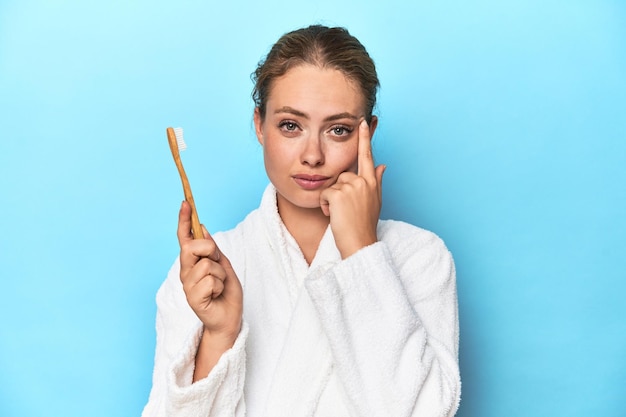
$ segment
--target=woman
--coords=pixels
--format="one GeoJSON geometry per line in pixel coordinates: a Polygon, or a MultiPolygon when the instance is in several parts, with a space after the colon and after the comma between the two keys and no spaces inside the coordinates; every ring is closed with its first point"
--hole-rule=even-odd
{"type": "Polygon", "coordinates": [[[211,237],[205,228],[205,239],[194,240],[190,232],[190,206],[183,202],[179,214],[178,237],[182,251],[157,295],[157,342],[152,392],[143,416],[454,416],[461,395],[458,362],[458,324],[454,265],[447,248],[434,234],[399,221],[379,221],[383,167],[374,165],[370,141],[378,123],[373,113],[378,82],[374,64],[362,45],[344,29],[313,26],[285,34],[256,69],[253,97],[255,101],[254,123],[270,182],[259,207],[234,229],[211,237]]]}

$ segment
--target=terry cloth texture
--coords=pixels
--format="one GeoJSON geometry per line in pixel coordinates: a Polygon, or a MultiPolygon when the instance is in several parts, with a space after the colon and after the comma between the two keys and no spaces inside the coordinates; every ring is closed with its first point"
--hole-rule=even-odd
{"type": "Polygon", "coordinates": [[[214,238],[221,250],[230,260],[244,288],[244,315],[242,329],[233,347],[225,353],[207,377],[192,384],[194,360],[203,327],[187,303],[179,277],[179,261],[175,262],[157,294],[157,340],[152,390],[143,417],[222,416],[276,417],[325,416],[394,416],[447,417],[455,415],[460,399],[460,380],[458,362],[458,324],[455,270],[451,255],[441,240],[430,232],[399,221],[379,221],[377,232],[380,240],[342,261],[329,226],[311,265],[307,264],[296,242],[286,229],[277,211],[275,189],[270,184],[264,193],[260,207],[252,212],[233,230],[215,234],[214,238]]]}

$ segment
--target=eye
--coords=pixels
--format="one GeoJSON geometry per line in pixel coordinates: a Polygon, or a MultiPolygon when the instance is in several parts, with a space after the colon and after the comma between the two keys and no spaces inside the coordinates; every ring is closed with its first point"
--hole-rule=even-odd
{"type": "Polygon", "coordinates": [[[279,128],[287,132],[295,132],[298,128],[298,126],[295,122],[286,120],[288,121],[283,121],[279,124],[279,128]]]}
{"type": "Polygon", "coordinates": [[[346,137],[350,135],[350,134],[354,130],[346,126],[341,125],[337,125],[332,127],[329,132],[333,135],[337,137],[346,137]]]}

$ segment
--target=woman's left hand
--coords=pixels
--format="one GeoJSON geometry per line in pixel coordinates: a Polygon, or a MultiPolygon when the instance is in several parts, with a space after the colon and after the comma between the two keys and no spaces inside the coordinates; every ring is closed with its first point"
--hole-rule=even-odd
{"type": "Polygon", "coordinates": [[[330,216],[330,223],[337,246],[343,260],[364,247],[374,243],[378,240],[376,230],[382,203],[382,177],[386,166],[380,165],[375,167],[371,147],[371,138],[370,129],[366,121],[362,120],[359,126],[358,135],[358,163],[357,173],[347,172],[340,174],[336,183],[322,192],[320,196],[321,209],[326,216],[330,216]]]}

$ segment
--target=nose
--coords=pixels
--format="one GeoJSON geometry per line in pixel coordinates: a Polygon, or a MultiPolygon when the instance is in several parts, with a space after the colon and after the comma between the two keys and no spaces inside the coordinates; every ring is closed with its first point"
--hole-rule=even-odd
{"type": "Polygon", "coordinates": [[[321,138],[315,135],[311,135],[304,140],[303,149],[301,155],[301,163],[308,166],[313,167],[319,166],[324,164],[324,152],[322,148],[322,142],[321,138]]]}

